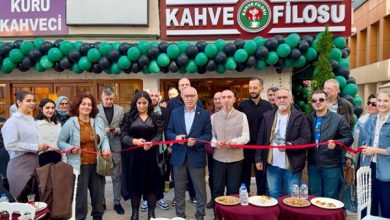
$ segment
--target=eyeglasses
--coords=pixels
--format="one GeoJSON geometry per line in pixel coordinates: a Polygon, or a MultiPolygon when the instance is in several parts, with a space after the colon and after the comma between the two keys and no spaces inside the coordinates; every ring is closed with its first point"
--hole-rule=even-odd
{"type": "Polygon", "coordinates": [[[290,97],[286,96],[278,96],[275,98],[279,100],[284,99],[288,99],[290,97]]]}
{"type": "Polygon", "coordinates": [[[186,99],[194,98],[197,96],[195,95],[184,95],[185,100],[186,99]]]}
{"type": "Polygon", "coordinates": [[[324,98],[320,98],[318,99],[312,99],[311,102],[314,103],[322,103],[326,100],[324,98]]]}
{"type": "Polygon", "coordinates": [[[370,105],[374,107],[378,106],[377,105],[377,103],[375,102],[367,101],[367,106],[371,106],[370,105]]]}
{"type": "Polygon", "coordinates": [[[69,103],[60,103],[60,105],[69,105],[69,103]]]}

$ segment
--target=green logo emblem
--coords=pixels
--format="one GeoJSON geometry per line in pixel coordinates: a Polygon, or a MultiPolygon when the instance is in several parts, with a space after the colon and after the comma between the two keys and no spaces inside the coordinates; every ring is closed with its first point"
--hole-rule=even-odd
{"type": "Polygon", "coordinates": [[[242,3],[238,10],[237,17],[238,23],[241,28],[248,32],[252,33],[256,33],[261,31],[266,28],[269,24],[271,19],[271,10],[269,6],[265,1],[261,0],[246,0],[246,1],[242,3]]]}

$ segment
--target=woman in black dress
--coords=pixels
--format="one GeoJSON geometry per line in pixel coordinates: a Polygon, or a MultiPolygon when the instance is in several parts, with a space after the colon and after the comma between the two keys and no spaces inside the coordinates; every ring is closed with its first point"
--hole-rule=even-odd
{"type": "Polygon", "coordinates": [[[123,119],[121,127],[121,138],[122,148],[126,149],[138,146],[143,146],[142,148],[126,151],[122,153],[122,195],[125,200],[131,199],[132,209],[132,213],[131,220],[139,220],[139,210],[142,195],[148,201],[148,219],[156,217],[154,211],[156,206],[157,194],[161,189],[161,178],[157,162],[158,148],[152,148],[152,142],[160,141],[162,136],[163,127],[161,117],[154,113],[151,100],[149,94],[144,91],[138,91],[132,101],[130,111],[126,113],[123,119]]]}

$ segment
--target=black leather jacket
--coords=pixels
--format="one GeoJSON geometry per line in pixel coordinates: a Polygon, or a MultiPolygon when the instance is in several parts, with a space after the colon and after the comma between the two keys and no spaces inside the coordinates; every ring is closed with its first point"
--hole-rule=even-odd
{"type": "MultiPolygon", "coordinates": [[[[323,117],[320,132],[320,138],[319,142],[324,142],[330,140],[335,140],[349,146],[353,143],[353,139],[351,130],[348,123],[343,116],[328,110],[327,114],[323,117]]],[[[337,167],[341,166],[342,160],[344,156],[345,152],[342,147],[337,145],[333,150],[328,149],[327,145],[320,145],[317,147],[313,147],[309,149],[309,164],[316,165],[322,168],[330,168],[337,167]]],[[[315,143],[314,137],[315,125],[317,116],[314,112],[308,116],[312,137],[312,143],[315,143]]]]}

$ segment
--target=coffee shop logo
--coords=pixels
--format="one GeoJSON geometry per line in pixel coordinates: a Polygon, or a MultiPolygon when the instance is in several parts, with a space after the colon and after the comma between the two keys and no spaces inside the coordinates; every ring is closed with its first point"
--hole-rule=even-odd
{"type": "Polygon", "coordinates": [[[256,33],[261,31],[266,28],[269,24],[271,19],[271,10],[268,4],[262,0],[247,0],[242,3],[238,9],[237,18],[239,26],[244,30],[251,33],[256,33]]]}

